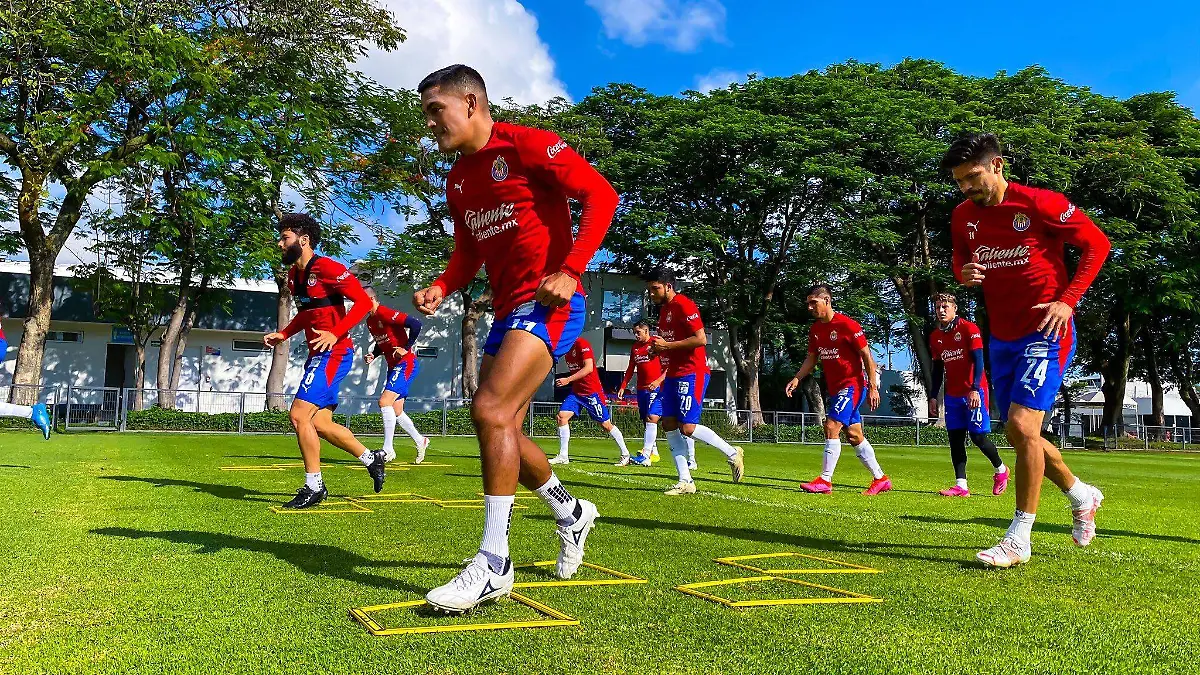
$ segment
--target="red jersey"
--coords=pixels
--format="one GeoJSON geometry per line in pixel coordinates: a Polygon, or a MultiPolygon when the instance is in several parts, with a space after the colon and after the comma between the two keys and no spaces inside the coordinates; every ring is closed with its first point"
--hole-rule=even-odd
{"type": "Polygon", "coordinates": [[[951,222],[954,273],[961,282],[961,267],[974,259],[986,267],[982,288],[992,336],[1006,341],[1017,340],[1036,333],[1045,311],[1032,309],[1036,305],[1057,300],[1075,307],[1098,273],[1111,248],[1107,236],[1084,214],[1059,193],[1010,182],[1001,203],[995,206],[980,207],[970,200],[963,201],[953,212],[951,222]],[[1082,249],[1081,259],[1073,279],[1068,279],[1064,258],[1064,244],[1071,244],[1082,249]]]}
{"type": "MultiPolygon", "coordinates": [[[[682,294],[676,293],[671,300],[663,304],[660,313],[658,328],[659,335],[669,342],[680,341],[691,337],[704,327],[697,304],[682,294]]],[[[661,353],[660,357],[668,377],[681,377],[695,373],[707,373],[708,369],[705,347],[701,346],[690,349],[675,349],[661,353]]]]}
{"type": "Polygon", "coordinates": [[[409,316],[402,312],[381,305],[367,317],[367,328],[387,361],[389,370],[414,355],[409,351],[404,358],[396,356],[394,352],[396,347],[408,349],[409,336],[404,324],[409,316]]]}
{"type": "Polygon", "coordinates": [[[868,345],[863,329],[857,321],[841,313],[835,313],[831,321],[827,323],[817,320],[810,329],[808,351],[818,356],[829,394],[831,395],[848,387],[863,387],[866,383],[863,361],[861,350],[868,345]]]}
{"type": "Polygon", "coordinates": [[[485,264],[496,317],[505,317],[521,304],[531,301],[545,276],[562,271],[578,279],[601,244],[617,206],[618,196],[609,183],[586,161],[554,133],[506,123],[494,123],[489,142],[477,152],[459,157],[447,177],[447,204],[454,223],[454,249],[446,269],[434,283],[447,293],[464,287],[485,264]],[[573,236],[568,197],[584,203],[577,236],[573,236]]]}
{"type": "Polygon", "coordinates": [[[352,347],[352,343],[348,336],[350,329],[362,320],[371,310],[372,302],[355,276],[343,264],[323,256],[314,256],[303,270],[293,266],[288,269],[288,286],[296,302],[298,312],[288,325],[280,331],[288,338],[304,329],[308,343],[316,338],[315,330],[329,331],[339,338],[333,349],[352,347]],[[347,298],[354,304],[348,312],[345,305],[347,298]]]}
{"type": "Polygon", "coordinates": [[[626,387],[633,377],[636,369],[637,386],[638,390],[650,390],[652,383],[662,376],[662,366],[659,355],[652,352],[650,343],[635,342],[631,350],[630,360],[623,380],[617,391],[624,391],[626,387]]]}
{"type": "MultiPolygon", "coordinates": [[[[964,397],[973,389],[975,373],[972,351],[983,349],[981,331],[975,324],[959,316],[949,329],[935,328],[930,337],[931,359],[943,362],[945,371],[945,392],[947,396],[964,397]]],[[[986,372],[981,377],[981,392],[987,389],[986,372]]]]}
{"type": "Polygon", "coordinates": [[[584,367],[585,363],[589,359],[593,361],[593,370],[587,375],[571,383],[572,392],[580,396],[599,395],[602,401],[606,401],[596,367],[594,353],[590,343],[585,339],[579,337],[564,357],[570,374],[574,374],[584,367]]]}

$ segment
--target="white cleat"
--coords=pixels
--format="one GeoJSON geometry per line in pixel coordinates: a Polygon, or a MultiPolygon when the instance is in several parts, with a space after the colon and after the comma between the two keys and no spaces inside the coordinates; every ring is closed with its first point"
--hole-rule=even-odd
{"type": "Polygon", "coordinates": [[[569,464],[569,456],[561,454],[549,459],[549,464],[554,465],[564,465],[569,464]]]}
{"type": "Polygon", "coordinates": [[[580,498],[579,502],[582,512],[579,518],[574,524],[567,526],[558,526],[557,531],[560,541],[560,550],[558,558],[556,571],[559,578],[564,580],[569,579],[573,576],[583,561],[585,540],[592,529],[599,514],[595,504],[580,498]]]}
{"type": "Polygon", "coordinates": [[[396,451],[392,448],[385,448],[381,451],[385,462],[390,462],[394,460],[396,456],[396,451]]]}
{"type": "Polygon", "coordinates": [[[734,483],[738,483],[742,482],[744,475],[744,450],[740,447],[734,447],[735,453],[734,457],[728,459],[731,471],[732,479],[734,483]]]}
{"type": "Polygon", "coordinates": [[[1031,554],[1031,547],[1029,543],[1022,543],[1011,537],[1004,537],[996,546],[980,552],[975,557],[987,567],[1006,569],[1029,561],[1031,554]]]}
{"type": "Polygon", "coordinates": [[[670,489],[664,492],[665,495],[672,496],[678,496],[697,493],[694,481],[680,481],[670,489]]]}
{"type": "Polygon", "coordinates": [[[424,461],[426,452],[431,443],[431,439],[428,437],[423,437],[422,442],[418,446],[417,454],[412,464],[420,464],[424,461]]]}
{"type": "Polygon", "coordinates": [[[1091,543],[1096,534],[1095,515],[1102,503],[1104,496],[1098,488],[1091,486],[1091,502],[1080,509],[1072,509],[1072,515],[1073,519],[1072,536],[1075,544],[1080,547],[1086,547],[1091,543]]]}
{"type": "Polygon", "coordinates": [[[630,455],[626,455],[621,457],[620,461],[613,465],[617,467],[622,467],[630,465],[632,461],[630,455]]]}
{"type": "Polygon", "coordinates": [[[694,471],[698,470],[698,465],[694,459],[690,459],[688,464],[689,470],[690,471],[694,471]]]}
{"type": "Polygon", "coordinates": [[[432,590],[426,596],[426,602],[436,609],[451,613],[461,613],[466,612],[488,601],[509,595],[513,591],[514,581],[514,573],[511,560],[506,560],[504,572],[499,574],[492,572],[487,563],[481,563],[476,557],[465,561],[467,566],[448,583],[432,590]]]}

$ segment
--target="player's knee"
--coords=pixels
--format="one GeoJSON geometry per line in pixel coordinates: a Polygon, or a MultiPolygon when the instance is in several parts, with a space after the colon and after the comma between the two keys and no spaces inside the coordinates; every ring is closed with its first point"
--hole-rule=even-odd
{"type": "Polygon", "coordinates": [[[289,419],[293,429],[298,431],[313,424],[312,417],[306,412],[295,410],[289,412],[289,419]]]}
{"type": "Polygon", "coordinates": [[[562,413],[557,414],[557,422],[558,426],[565,426],[569,424],[570,416],[562,413]]]}
{"type": "Polygon", "coordinates": [[[855,429],[847,429],[847,439],[851,444],[856,446],[861,444],[865,440],[865,436],[861,430],[855,429]]]}
{"type": "Polygon", "coordinates": [[[504,428],[513,424],[516,418],[512,411],[507,409],[500,397],[480,392],[476,396],[472,402],[471,410],[473,423],[477,431],[484,429],[495,429],[504,428]]]}

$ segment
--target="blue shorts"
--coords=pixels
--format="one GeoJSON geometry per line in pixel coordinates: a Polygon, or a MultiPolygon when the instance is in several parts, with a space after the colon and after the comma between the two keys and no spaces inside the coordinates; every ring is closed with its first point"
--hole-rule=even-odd
{"type": "Polygon", "coordinates": [[[6,359],[8,344],[4,339],[0,338],[0,363],[6,359]]]}
{"type": "Polygon", "coordinates": [[[946,430],[966,429],[973,434],[987,434],[991,432],[991,420],[988,408],[989,402],[986,389],[981,394],[981,407],[974,409],[970,409],[966,397],[945,396],[944,401],[946,430]]]}
{"type": "Polygon", "coordinates": [[[865,399],[865,389],[858,386],[851,386],[843,389],[830,397],[826,404],[827,418],[834,420],[847,427],[862,423],[862,418],[859,409],[865,399]]]}
{"type": "Polygon", "coordinates": [[[640,417],[644,423],[649,416],[657,416],[661,417],[663,413],[662,388],[649,390],[637,389],[637,401],[640,417]]]}
{"type": "Polygon", "coordinates": [[[991,338],[989,343],[991,361],[993,390],[1002,420],[1007,420],[1010,406],[1016,404],[1036,410],[1049,412],[1053,406],[1062,383],[1064,375],[1069,368],[1076,350],[1075,327],[1072,319],[1065,334],[1056,341],[1051,341],[1037,333],[1018,340],[1008,341],[991,338]]]}
{"type": "Polygon", "coordinates": [[[309,402],[320,408],[336,408],[338,404],[338,396],[340,385],[352,366],[354,352],[353,347],[335,348],[331,351],[311,354],[305,365],[305,373],[295,397],[298,400],[309,402]]]}
{"type": "Polygon", "coordinates": [[[542,339],[555,361],[565,355],[582,332],[586,316],[586,301],[583,293],[576,293],[568,304],[560,308],[551,308],[533,301],[522,304],[505,317],[495,319],[484,346],[484,354],[495,356],[498,352],[506,333],[511,330],[519,330],[528,332],[542,339]]]}
{"type": "Polygon", "coordinates": [[[416,358],[403,360],[389,371],[388,378],[383,390],[395,393],[400,400],[408,397],[410,385],[419,372],[419,364],[416,358]]]}
{"type": "Polygon", "coordinates": [[[599,394],[593,394],[584,396],[572,393],[565,398],[560,407],[560,412],[569,412],[576,416],[580,415],[581,409],[586,410],[589,416],[598,423],[603,423],[611,420],[611,411],[599,394]]]}
{"type": "Polygon", "coordinates": [[[680,377],[667,377],[662,388],[663,395],[662,416],[676,419],[679,424],[699,424],[701,417],[703,397],[709,382],[710,374],[706,372],[692,374],[680,377]]]}

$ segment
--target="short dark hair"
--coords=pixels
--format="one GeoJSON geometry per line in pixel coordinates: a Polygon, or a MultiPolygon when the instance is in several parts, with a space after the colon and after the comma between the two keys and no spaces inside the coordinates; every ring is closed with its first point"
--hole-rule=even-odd
{"type": "Polygon", "coordinates": [[[291,231],[298,236],[309,236],[311,246],[315,249],[321,240],[321,224],[309,215],[304,213],[286,213],[280,219],[277,226],[278,232],[291,231]]]}
{"type": "Polygon", "coordinates": [[[943,301],[948,302],[957,306],[957,300],[956,296],[950,293],[942,292],[934,296],[933,300],[935,304],[943,301]]]}
{"type": "Polygon", "coordinates": [[[831,301],[833,296],[831,288],[828,284],[822,283],[817,283],[810,287],[806,295],[806,297],[814,295],[823,295],[829,297],[831,301]]]}
{"type": "Polygon", "coordinates": [[[1003,155],[999,139],[992,133],[972,133],[961,136],[955,140],[944,154],[940,164],[941,170],[950,171],[955,167],[965,164],[985,164],[995,157],[1003,155]]]}
{"type": "Polygon", "coordinates": [[[449,85],[462,90],[476,89],[487,99],[486,85],[478,70],[462,64],[453,64],[433,72],[422,79],[417,88],[418,93],[424,93],[427,89],[445,85],[449,85]]]}
{"type": "Polygon", "coordinates": [[[645,319],[637,321],[634,325],[634,328],[645,328],[650,331],[651,326],[645,319]]]}
{"type": "Polygon", "coordinates": [[[662,283],[667,285],[676,286],[676,277],[674,272],[669,268],[663,265],[657,265],[642,276],[646,283],[662,283]]]}

